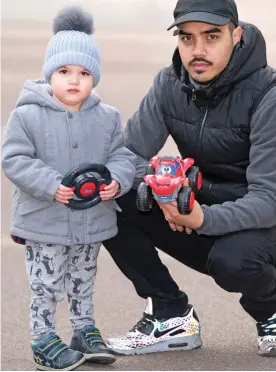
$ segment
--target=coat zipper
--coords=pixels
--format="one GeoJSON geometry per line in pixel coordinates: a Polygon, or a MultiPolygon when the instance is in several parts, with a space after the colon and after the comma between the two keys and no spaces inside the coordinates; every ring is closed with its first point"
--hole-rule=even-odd
{"type": "Polygon", "coordinates": [[[208,114],[209,110],[208,106],[207,106],[205,111],[203,119],[200,126],[200,129],[197,142],[197,157],[199,157],[200,153],[202,138],[203,133],[204,129],[204,128],[208,114]]]}
{"type": "Polygon", "coordinates": [[[193,86],[192,91],[192,101],[195,101],[197,97],[196,96],[196,90],[193,86]]]}

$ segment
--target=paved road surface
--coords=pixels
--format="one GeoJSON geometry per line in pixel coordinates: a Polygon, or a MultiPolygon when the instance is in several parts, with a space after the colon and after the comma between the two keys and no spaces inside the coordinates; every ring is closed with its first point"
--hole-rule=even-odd
{"type": "MultiPolygon", "coordinates": [[[[163,0],[110,1],[108,5],[110,10],[107,17],[103,11],[107,6],[107,1],[99,0],[93,2],[94,6],[87,0],[75,2],[83,4],[94,13],[98,22],[96,36],[101,48],[103,63],[103,77],[98,90],[104,101],[116,106],[120,109],[124,121],[132,114],[150,85],[154,74],[165,65],[169,64],[175,41],[166,31],[166,27],[171,21],[171,14],[174,2],[163,0]]],[[[175,352],[135,357],[122,357],[112,366],[99,368],[88,364],[83,366],[82,370],[255,370],[275,370],[276,360],[260,358],[256,354],[256,335],[254,322],[242,311],[238,303],[239,295],[226,293],[214,284],[211,279],[186,268],[166,255],[161,254],[180,287],[189,293],[191,302],[195,305],[201,319],[204,345],[201,349],[189,352],[175,352]]],[[[28,0],[22,2],[11,0],[3,6],[2,70],[2,123],[5,123],[25,79],[39,77],[45,48],[50,32],[49,20],[59,7],[65,4],[65,0],[51,0],[42,7],[41,3],[28,0]]],[[[13,244],[8,237],[8,231],[10,216],[11,184],[2,176],[2,258],[2,370],[31,370],[33,366],[28,339],[28,317],[29,295],[24,266],[24,252],[21,246],[13,244]]],[[[144,308],[144,301],[136,296],[131,284],[120,272],[112,261],[107,252],[103,248],[99,261],[99,272],[96,283],[95,296],[96,320],[104,336],[113,336],[131,328],[139,318],[144,308]]],[[[269,61],[276,66],[276,35],[274,25],[276,6],[275,0],[263,0],[261,10],[259,1],[251,0],[239,0],[241,19],[257,22],[267,39],[269,61]]],[[[70,341],[70,329],[68,323],[67,305],[65,301],[58,307],[57,318],[57,330],[66,341],[70,341]]],[[[162,152],[172,153],[176,150],[170,139],[162,152]]]]}

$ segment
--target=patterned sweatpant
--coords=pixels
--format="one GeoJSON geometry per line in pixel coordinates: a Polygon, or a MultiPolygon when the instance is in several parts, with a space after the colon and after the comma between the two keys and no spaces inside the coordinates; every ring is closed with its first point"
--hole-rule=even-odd
{"type": "Polygon", "coordinates": [[[39,339],[43,335],[53,331],[55,327],[55,315],[57,302],[62,301],[67,293],[69,310],[71,314],[70,319],[73,329],[79,329],[89,324],[94,324],[94,310],[92,300],[93,286],[96,275],[97,267],[97,258],[101,244],[99,243],[92,245],[80,245],[66,246],[37,243],[26,241],[26,261],[28,278],[31,291],[30,318],[31,335],[33,339],[39,339]]]}

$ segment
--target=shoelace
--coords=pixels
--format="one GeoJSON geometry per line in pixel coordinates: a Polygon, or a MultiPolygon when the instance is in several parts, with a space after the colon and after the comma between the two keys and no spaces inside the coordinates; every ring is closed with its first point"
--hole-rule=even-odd
{"type": "Polygon", "coordinates": [[[276,336],[276,313],[274,316],[268,319],[265,323],[261,323],[261,326],[264,332],[267,333],[272,334],[276,336]]]}
{"type": "Polygon", "coordinates": [[[260,326],[262,330],[263,337],[266,337],[266,342],[276,342],[276,314],[275,314],[265,322],[263,323],[259,323],[260,326]]]}
{"type": "Polygon", "coordinates": [[[129,331],[131,332],[135,332],[136,330],[140,331],[143,328],[148,325],[151,325],[152,323],[152,319],[151,321],[150,316],[146,315],[147,316],[143,316],[143,318],[139,320],[135,326],[129,331]]]}

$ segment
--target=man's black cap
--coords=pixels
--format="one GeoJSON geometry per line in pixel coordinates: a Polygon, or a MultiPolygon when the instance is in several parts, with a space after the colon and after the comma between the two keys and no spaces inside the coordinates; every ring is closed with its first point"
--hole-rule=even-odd
{"type": "Polygon", "coordinates": [[[186,22],[201,22],[221,26],[225,25],[231,21],[238,27],[238,13],[236,4],[234,0],[178,0],[174,11],[174,15],[175,21],[168,29],[169,30],[173,27],[186,22]]]}

